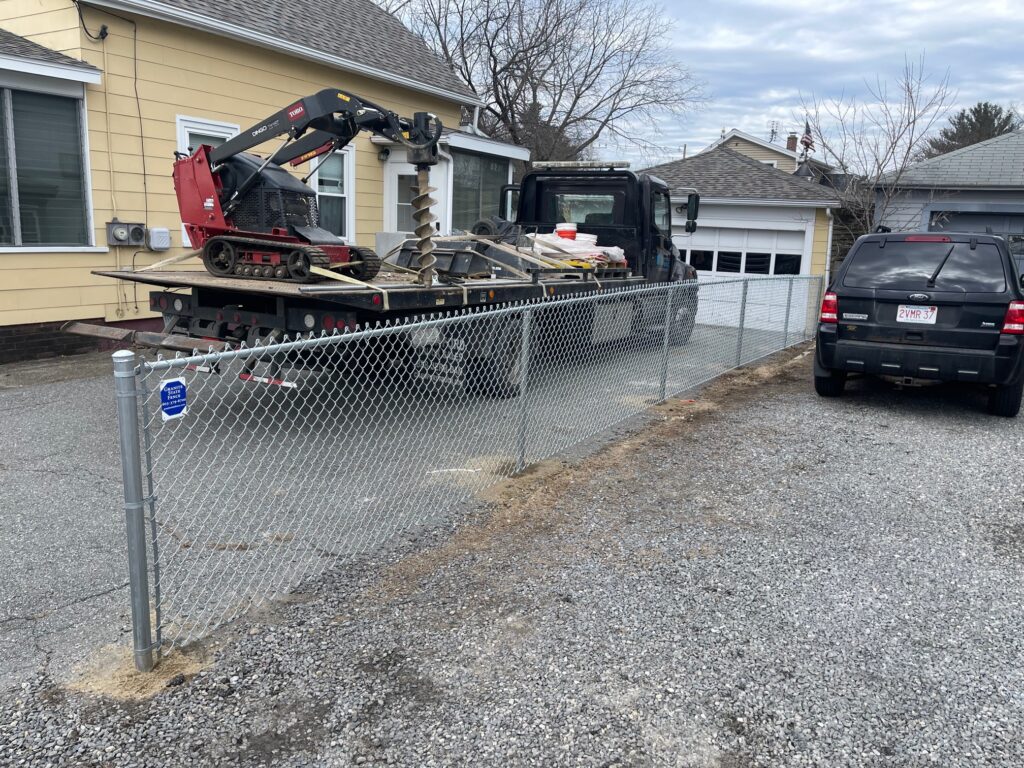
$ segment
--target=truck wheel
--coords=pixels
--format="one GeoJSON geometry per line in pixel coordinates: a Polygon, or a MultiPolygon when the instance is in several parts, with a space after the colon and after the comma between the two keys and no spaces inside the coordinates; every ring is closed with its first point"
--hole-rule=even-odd
{"type": "Polygon", "coordinates": [[[1020,410],[1024,391],[1024,379],[1016,384],[995,387],[989,395],[988,410],[993,415],[1011,418],[1017,416],[1020,410]]]}
{"type": "Polygon", "coordinates": [[[814,375],[814,382],[815,390],[820,397],[838,397],[842,395],[844,391],[847,378],[847,371],[832,370],[824,376],[814,375]]]}
{"type": "Polygon", "coordinates": [[[688,343],[695,327],[697,311],[697,293],[688,291],[684,295],[676,300],[672,315],[672,324],[669,330],[669,346],[682,346],[688,343]]]}
{"type": "Polygon", "coordinates": [[[510,399],[520,395],[524,382],[524,373],[521,354],[522,332],[521,324],[526,317],[519,317],[514,319],[504,318],[498,320],[499,326],[491,337],[489,348],[481,350],[467,359],[465,371],[467,389],[474,393],[495,399],[510,399]]]}

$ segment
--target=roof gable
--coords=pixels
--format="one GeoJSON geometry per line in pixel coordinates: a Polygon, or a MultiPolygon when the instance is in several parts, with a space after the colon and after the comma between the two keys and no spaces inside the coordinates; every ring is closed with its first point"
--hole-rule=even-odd
{"type": "Polygon", "coordinates": [[[644,171],[662,179],[673,189],[696,188],[703,198],[795,202],[803,202],[813,205],[825,206],[838,204],[835,194],[823,185],[805,181],[727,148],[717,147],[687,158],[652,167],[644,171]]]}
{"type": "MultiPolygon", "coordinates": [[[[1024,188],[1024,130],[1018,130],[923,161],[907,168],[900,176],[897,183],[900,187],[981,188],[1024,188]]],[[[895,178],[891,175],[885,178],[889,184],[895,178]]]]}
{"type": "Polygon", "coordinates": [[[4,29],[0,28],[0,67],[46,75],[52,75],[85,82],[99,82],[99,70],[92,65],[41,45],[4,29]],[[34,64],[39,68],[19,66],[19,62],[34,64]]]}
{"type": "Polygon", "coordinates": [[[283,54],[307,59],[465,104],[478,104],[480,99],[453,71],[398,19],[369,0],[229,0],[90,0],[90,4],[132,12],[262,46],[283,54]]]}

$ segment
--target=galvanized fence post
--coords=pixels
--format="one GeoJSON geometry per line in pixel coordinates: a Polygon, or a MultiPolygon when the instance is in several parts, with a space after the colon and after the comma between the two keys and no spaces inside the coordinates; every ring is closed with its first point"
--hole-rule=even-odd
{"type": "Polygon", "coordinates": [[[782,348],[786,349],[788,345],[789,328],[792,298],[794,278],[790,277],[788,281],[788,286],[786,307],[784,325],[784,336],[782,348]]]}
{"type": "Polygon", "coordinates": [[[742,350],[745,326],[749,279],[743,281],[742,288],[740,316],[737,338],[736,353],[736,367],[742,365],[742,350]]]}
{"type": "Polygon", "coordinates": [[[666,294],[666,301],[665,324],[662,349],[662,356],[660,378],[660,387],[659,402],[663,402],[666,398],[667,390],[667,382],[669,355],[670,337],[674,312],[674,297],[677,287],[677,283],[671,283],[666,294]]]}
{"type": "Polygon", "coordinates": [[[154,667],[148,578],[142,469],[139,436],[138,401],[135,353],[128,349],[113,353],[114,376],[121,456],[127,536],[134,656],[136,668],[143,672],[150,672],[154,667]]]}
{"type": "Polygon", "coordinates": [[[527,465],[528,434],[529,426],[529,405],[527,396],[529,387],[531,332],[533,310],[528,308],[521,313],[520,376],[518,426],[516,473],[522,472],[527,465]]]}

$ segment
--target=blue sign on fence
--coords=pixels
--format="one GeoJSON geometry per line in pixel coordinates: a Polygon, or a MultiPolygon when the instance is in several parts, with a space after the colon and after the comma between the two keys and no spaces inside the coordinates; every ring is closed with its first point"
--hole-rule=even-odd
{"type": "Polygon", "coordinates": [[[187,388],[183,378],[161,380],[159,387],[162,417],[164,421],[183,417],[187,411],[187,388]]]}

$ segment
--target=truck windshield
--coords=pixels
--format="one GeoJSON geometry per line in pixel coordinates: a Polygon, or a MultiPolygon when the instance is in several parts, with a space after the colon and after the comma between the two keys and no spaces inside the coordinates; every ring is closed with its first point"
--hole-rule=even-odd
{"type": "Polygon", "coordinates": [[[999,293],[1006,290],[1006,279],[1002,257],[996,245],[981,243],[972,251],[968,243],[924,242],[889,240],[883,247],[880,240],[865,242],[851,254],[852,260],[843,279],[844,287],[897,290],[940,290],[985,293],[999,293]],[[931,286],[928,281],[948,254],[948,258],[931,286]]]}

